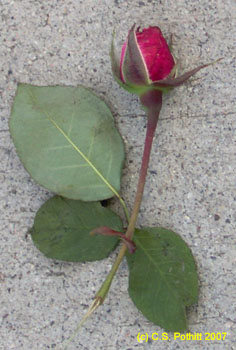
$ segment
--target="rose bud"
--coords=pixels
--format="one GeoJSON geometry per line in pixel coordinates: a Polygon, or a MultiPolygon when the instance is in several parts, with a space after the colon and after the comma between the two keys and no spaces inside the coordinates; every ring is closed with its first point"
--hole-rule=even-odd
{"type": "Polygon", "coordinates": [[[133,36],[134,42],[131,39],[128,46],[126,41],[122,48],[120,63],[120,77],[123,83],[130,83],[134,84],[138,83],[149,84],[157,80],[161,80],[167,77],[170,73],[175,65],[174,59],[171,53],[166,41],[163,36],[161,30],[157,27],[149,27],[140,32],[139,27],[133,36]],[[133,50],[130,49],[130,43],[133,48],[133,50]],[[134,66],[135,70],[132,69],[134,66]]]}
{"type": "Polygon", "coordinates": [[[175,62],[167,43],[161,31],[158,27],[152,27],[146,28],[141,31],[139,27],[136,31],[134,24],[129,32],[127,40],[123,45],[119,64],[115,58],[114,47],[113,42],[111,49],[112,70],[117,82],[125,89],[140,96],[151,90],[158,90],[162,92],[166,92],[173,88],[182,84],[201,69],[209,65],[209,64],[200,66],[186,73],[179,77],[176,77],[176,69],[175,62]]]}

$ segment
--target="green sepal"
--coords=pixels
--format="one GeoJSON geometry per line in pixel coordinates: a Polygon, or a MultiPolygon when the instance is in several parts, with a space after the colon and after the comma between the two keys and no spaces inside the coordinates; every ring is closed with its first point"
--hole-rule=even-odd
{"type": "Polygon", "coordinates": [[[128,41],[127,43],[121,68],[125,83],[132,82],[132,85],[143,85],[147,86],[151,83],[146,65],[139,47],[136,36],[135,31],[135,25],[133,25],[129,33],[128,37],[128,41]]]}
{"type": "MultiPolygon", "coordinates": [[[[135,85],[128,83],[124,83],[119,79],[115,76],[114,77],[115,79],[118,84],[124,89],[130,93],[131,93],[135,94],[139,96],[145,93],[150,90],[150,86],[139,85],[135,85]]],[[[156,87],[155,88],[156,90],[156,87]]]]}

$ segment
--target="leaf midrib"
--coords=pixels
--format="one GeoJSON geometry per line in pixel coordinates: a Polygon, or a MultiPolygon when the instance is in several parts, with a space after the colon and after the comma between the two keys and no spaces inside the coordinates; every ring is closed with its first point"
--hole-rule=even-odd
{"type": "MultiPolygon", "coordinates": [[[[167,279],[165,278],[163,273],[156,263],[150,255],[145,248],[141,243],[137,237],[136,235],[135,239],[138,244],[139,248],[140,246],[144,252],[144,253],[151,262],[156,268],[159,272],[159,274],[164,282],[175,298],[179,299],[178,297],[179,293],[177,293],[173,292],[173,287],[169,284],[167,279]]],[[[184,303],[182,299],[181,297],[181,301],[184,303]]]]}
{"type": "MultiPolygon", "coordinates": [[[[46,117],[53,125],[65,138],[68,142],[74,149],[76,152],[80,154],[80,155],[85,161],[93,170],[104,183],[119,199],[120,197],[120,196],[118,192],[115,189],[107,180],[101,173],[92,163],[79,148],[70,138],[64,131],[64,130],[60,128],[60,127],[53,118],[51,118],[49,114],[46,111],[42,110],[40,106],[39,107],[39,108],[41,111],[46,117]]],[[[37,103],[35,99],[35,97],[32,90],[29,90],[32,100],[35,106],[37,105],[37,103]]]]}

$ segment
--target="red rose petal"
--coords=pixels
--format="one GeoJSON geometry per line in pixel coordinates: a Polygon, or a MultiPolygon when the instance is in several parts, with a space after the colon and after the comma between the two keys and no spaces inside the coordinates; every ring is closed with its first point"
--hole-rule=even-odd
{"type": "Polygon", "coordinates": [[[150,80],[155,81],[164,79],[171,71],[175,64],[173,57],[165,40],[162,34],[160,29],[157,27],[151,27],[144,29],[140,32],[136,30],[136,35],[138,43],[148,70],[150,80]]]}

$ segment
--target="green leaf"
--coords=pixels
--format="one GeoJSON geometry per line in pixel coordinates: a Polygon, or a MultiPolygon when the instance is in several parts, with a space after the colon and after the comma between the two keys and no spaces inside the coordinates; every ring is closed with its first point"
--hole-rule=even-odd
{"type": "Polygon", "coordinates": [[[89,90],[81,86],[75,87],[54,86],[46,87],[41,87],[24,84],[19,84],[17,90],[12,110],[10,122],[10,131],[19,156],[26,169],[37,182],[50,190],[67,198],[89,201],[101,200],[117,195],[120,188],[120,179],[124,156],[124,146],[120,135],[114,125],[113,117],[110,110],[104,102],[89,90]]]}
{"type": "Polygon", "coordinates": [[[190,306],[198,300],[198,281],[195,263],[191,251],[181,237],[172,231],[162,228],[157,227],[155,228],[145,228],[135,230],[134,242],[136,243],[137,249],[135,253],[127,256],[130,273],[129,278],[129,294],[134,303],[147,319],[169,331],[183,331],[187,329],[186,312],[186,306],[190,306]]]}
{"type": "Polygon", "coordinates": [[[85,202],[66,199],[59,196],[55,196],[47,201],[39,210],[36,215],[33,227],[30,231],[34,243],[41,252],[48,257],[54,259],[79,262],[99,260],[105,258],[114,248],[119,240],[115,237],[91,236],[90,233],[95,228],[106,225],[115,230],[122,230],[122,223],[120,218],[108,208],[104,208],[99,202],[85,202]]]}

